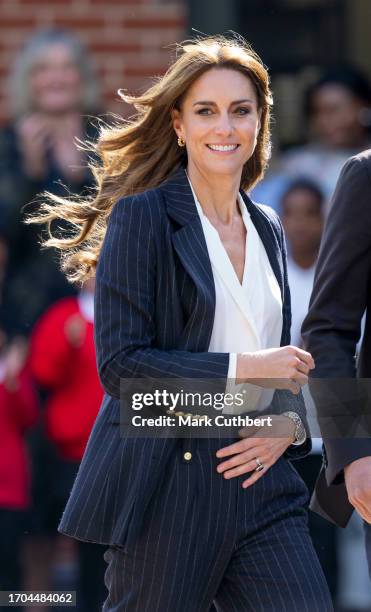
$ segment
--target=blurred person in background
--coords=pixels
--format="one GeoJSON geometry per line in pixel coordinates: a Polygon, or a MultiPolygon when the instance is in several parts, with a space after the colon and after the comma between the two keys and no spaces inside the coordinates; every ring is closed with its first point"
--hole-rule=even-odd
{"type": "Polygon", "coordinates": [[[97,82],[87,53],[72,33],[54,29],[37,31],[27,42],[19,54],[10,79],[10,108],[14,119],[0,132],[0,216],[8,234],[10,251],[9,255],[10,275],[7,291],[9,300],[13,307],[13,317],[10,332],[28,334],[33,324],[46,308],[57,299],[75,292],[59,271],[53,252],[39,252],[39,231],[23,224],[23,207],[32,201],[38,193],[45,190],[62,195],[68,191],[80,195],[92,182],[85,152],[77,148],[75,139],[95,139],[95,128],[88,120],[88,114],[97,112],[99,103],[97,82]]]}
{"type": "Polygon", "coordinates": [[[30,498],[31,470],[25,436],[31,426],[37,421],[38,413],[37,396],[26,365],[27,343],[23,338],[15,338],[8,344],[4,330],[0,328],[0,589],[13,591],[22,589],[22,574],[21,551],[24,532],[28,530],[30,498]]]}
{"type": "Polygon", "coordinates": [[[310,134],[308,143],[304,146],[293,149],[282,157],[282,172],[292,177],[305,176],[317,182],[325,194],[327,201],[331,198],[341,169],[346,160],[352,155],[356,154],[369,147],[371,142],[369,128],[371,124],[371,90],[369,82],[363,74],[355,69],[345,67],[328,71],[315,83],[310,87],[306,94],[305,109],[308,118],[310,134]]]}
{"type": "Polygon", "coordinates": [[[310,297],[313,286],[315,267],[321,240],[324,219],[323,218],[324,196],[320,189],[315,183],[305,179],[299,179],[291,184],[285,192],[280,204],[282,222],[286,233],[288,249],[288,276],[291,294],[292,313],[291,340],[295,346],[302,346],[301,325],[308,311],[310,297]]]}
{"type": "Polygon", "coordinates": [[[253,193],[253,197],[259,201],[269,201],[274,208],[279,209],[279,201],[289,181],[304,177],[317,183],[325,195],[326,201],[325,215],[327,215],[330,202],[341,168],[347,159],[370,146],[371,104],[371,87],[366,77],[357,69],[349,67],[339,67],[327,71],[305,93],[305,116],[308,121],[308,142],[304,145],[293,148],[277,157],[275,168],[253,193]]]}
{"type": "MultiPolygon", "coordinates": [[[[317,184],[312,181],[303,178],[292,182],[285,192],[280,203],[281,216],[286,236],[288,251],[288,275],[291,297],[292,318],[291,331],[291,340],[294,345],[302,346],[301,326],[308,311],[310,298],[313,286],[315,267],[320,245],[324,221],[324,196],[317,184]]],[[[314,513],[309,513],[309,529],[319,558],[326,576],[333,599],[335,600],[337,589],[337,561],[336,528],[314,513]]],[[[320,438],[312,438],[312,452],[300,462],[296,462],[295,467],[308,486],[309,490],[313,492],[316,479],[322,463],[322,443],[320,438]]],[[[306,396],[306,389],[302,389],[307,403],[311,398],[306,396]]]]}
{"type": "MultiPolygon", "coordinates": [[[[38,383],[47,393],[45,408],[45,433],[55,452],[51,455],[52,467],[50,482],[48,519],[50,532],[56,534],[57,525],[71,489],[92,427],[98,412],[103,396],[102,388],[97,374],[93,334],[94,292],[95,279],[89,279],[84,284],[78,295],[59,300],[48,309],[37,323],[31,337],[30,365],[32,373],[38,383]]],[[[78,542],[76,545],[79,564],[78,611],[92,612],[100,610],[106,596],[103,581],[105,566],[100,545],[78,542]]],[[[57,535],[55,557],[64,552],[68,539],[61,535],[57,535]]]]}

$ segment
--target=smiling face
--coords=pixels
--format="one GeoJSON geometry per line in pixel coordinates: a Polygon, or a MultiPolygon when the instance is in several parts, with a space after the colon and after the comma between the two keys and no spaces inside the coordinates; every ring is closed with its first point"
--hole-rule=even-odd
{"type": "Polygon", "coordinates": [[[189,167],[196,168],[200,173],[209,177],[213,175],[224,175],[234,179],[241,176],[243,166],[254,152],[260,127],[260,115],[255,87],[249,77],[236,70],[228,68],[211,68],[194,82],[184,97],[180,110],[173,110],[173,126],[177,135],[186,143],[189,167]]]}
{"type": "Polygon", "coordinates": [[[67,112],[78,108],[81,102],[82,90],[81,76],[68,48],[64,44],[56,43],[48,47],[45,53],[34,66],[31,74],[30,81],[31,91],[35,106],[41,111],[51,113],[67,112]]]}

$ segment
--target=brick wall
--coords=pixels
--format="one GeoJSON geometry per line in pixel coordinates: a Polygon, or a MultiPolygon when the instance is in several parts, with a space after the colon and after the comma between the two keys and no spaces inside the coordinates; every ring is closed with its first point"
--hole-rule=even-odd
{"type": "Polygon", "coordinates": [[[179,41],[185,36],[187,21],[185,0],[0,0],[0,123],[7,121],[9,104],[7,97],[7,87],[6,78],[18,49],[35,28],[57,26],[68,28],[78,34],[91,51],[96,68],[102,84],[104,107],[115,112],[123,109],[116,92],[121,86],[134,93],[147,85],[151,76],[161,74],[167,67],[173,50],[167,46],[179,41]]]}

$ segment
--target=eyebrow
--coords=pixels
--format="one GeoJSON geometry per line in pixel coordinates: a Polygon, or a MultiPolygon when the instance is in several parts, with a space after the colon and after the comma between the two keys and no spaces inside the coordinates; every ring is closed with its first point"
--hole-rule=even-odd
{"type": "MultiPolygon", "coordinates": [[[[242,99],[238,100],[231,102],[230,106],[243,103],[254,103],[254,100],[250,99],[242,99]]],[[[198,101],[194,103],[193,106],[198,105],[211,105],[216,106],[216,103],[212,101],[198,101]]]]}

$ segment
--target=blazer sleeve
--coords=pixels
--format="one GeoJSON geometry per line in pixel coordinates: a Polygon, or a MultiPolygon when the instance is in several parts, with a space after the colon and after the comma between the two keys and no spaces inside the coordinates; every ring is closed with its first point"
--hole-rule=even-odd
{"type": "MultiPolygon", "coordinates": [[[[318,260],[309,311],[303,325],[302,332],[306,347],[313,355],[316,365],[315,369],[311,374],[311,378],[352,378],[356,376],[356,346],[361,334],[361,320],[367,304],[367,293],[369,289],[371,266],[371,209],[370,205],[371,179],[366,157],[358,156],[350,159],[343,167],[334,193],[331,210],[325,228],[318,260]]],[[[363,456],[371,455],[371,443],[370,439],[335,438],[331,439],[322,431],[325,448],[326,477],[328,484],[340,481],[343,477],[342,470],[349,463],[363,456]]],[[[317,409],[321,417],[321,397],[317,395],[317,409]]]]}
{"type": "Polygon", "coordinates": [[[157,197],[154,191],[120,199],[114,206],[109,219],[106,233],[100,254],[96,275],[95,320],[95,338],[99,376],[106,392],[116,398],[120,399],[120,380],[124,378],[215,378],[226,379],[229,365],[229,353],[193,352],[181,350],[163,350],[156,348],[156,317],[163,316],[161,312],[156,312],[156,267],[157,249],[155,243],[155,232],[159,231],[157,203],[152,199],[157,197]]]}
{"type": "Polygon", "coordinates": [[[315,359],[316,366],[313,376],[327,378],[354,377],[356,373],[355,353],[357,343],[361,334],[361,319],[366,307],[371,268],[371,207],[370,203],[371,183],[369,172],[362,159],[356,157],[349,160],[342,169],[333,198],[332,206],[325,228],[316,269],[313,291],[310,302],[309,312],[304,322],[302,331],[306,346],[315,359]]]}

